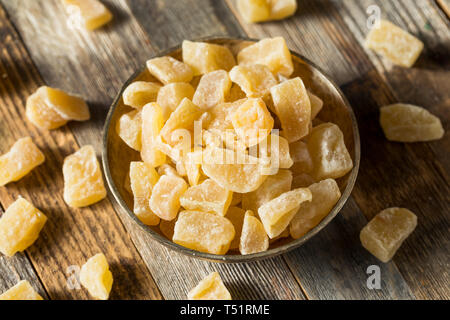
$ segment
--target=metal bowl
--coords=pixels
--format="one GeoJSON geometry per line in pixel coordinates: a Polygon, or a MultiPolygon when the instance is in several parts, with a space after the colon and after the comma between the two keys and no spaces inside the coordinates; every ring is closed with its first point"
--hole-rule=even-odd
{"type": "MultiPolygon", "coordinates": [[[[342,194],[340,199],[328,215],[314,228],[301,238],[296,240],[288,239],[279,240],[265,252],[247,255],[241,255],[237,252],[224,255],[209,254],[189,249],[174,243],[161,234],[158,227],[149,227],[140,222],[132,211],[133,201],[131,194],[124,188],[129,169],[129,161],[140,161],[139,153],[128,147],[117,134],[115,130],[116,122],[121,115],[133,109],[123,104],[122,95],[125,88],[133,81],[140,80],[155,81],[144,66],[136,72],[126,81],[114,100],[106,119],[103,135],[102,163],[107,182],[111,191],[121,210],[125,211],[138,225],[154,239],[163,245],[177,252],[193,257],[215,262],[236,263],[248,262],[272,257],[282,254],[299,247],[318,233],[336,216],[344,205],[351,193],[357,177],[360,161],[360,140],[357,122],[351,106],[338,86],[313,63],[298,53],[291,51],[295,69],[293,76],[300,76],[308,89],[321,98],[324,102],[324,107],[318,116],[321,120],[336,123],[342,130],[346,144],[354,163],[354,168],[345,176],[337,180],[342,194]]],[[[194,40],[226,45],[235,54],[244,47],[258,40],[253,39],[215,38],[194,40]]],[[[156,55],[161,56],[169,55],[181,60],[181,45],[156,55]]]]}

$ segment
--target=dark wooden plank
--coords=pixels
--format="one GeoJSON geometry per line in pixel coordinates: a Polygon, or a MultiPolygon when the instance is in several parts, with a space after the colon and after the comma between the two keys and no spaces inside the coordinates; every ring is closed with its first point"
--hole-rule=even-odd
{"type": "MultiPolygon", "coordinates": [[[[48,220],[38,239],[26,252],[51,299],[84,299],[89,297],[85,290],[69,290],[67,286],[67,268],[72,265],[80,266],[91,256],[102,251],[108,259],[115,278],[111,298],[116,299],[157,299],[161,297],[147,269],[117,216],[111,213],[113,209],[110,203],[106,200],[85,209],[71,209],[65,203],[62,196],[63,184],[61,168],[64,157],[78,149],[78,145],[67,125],[59,130],[47,131],[38,129],[25,120],[25,100],[43,82],[18,35],[10,23],[3,9],[0,5],[0,73],[2,77],[0,84],[0,114],[2,143],[0,147],[0,154],[6,152],[16,139],[25,136],[30,136],[47,157],[45,163],[19,181],[0,188],[0,196],[2,207],[8,207],[19,195],[23,195],[47,215],[48,220]]],[[[2,258],[13,265],[23,257],[19,255],[12,259],[2,258]]],[[[26,260],[21,271],[27,268],[26,260]]],[[[10,273],[7,277],[14,277],[14,273],[10,273]]]]}
{"type": "MultiPolygon", "coordinates": [[[[152,45],[132,16],[125,1],[104,1],[107,5],[120,20],[96,32],[72,31],[65,26],[66,17],[58,1],[21,1],[3,1],[12,20],[19,31],[34,61],[47,84],[80,93],[87,98],[94,113],[94,119],[88,123],[69,125],[79,144],[93,143],[99,151],[102,126],[108,107],[123,81],[155,52],[152,45]]],[[[185,298],[188,291],[210,270],[218,270],[231,289],[233,296],[244,299],[304,299],[302,291],[286,264],[280,257],[263,263],[255,263],[244,266],[234,266],[218,265],[196,260],[170,252],[154,241],[131,220],[127,214],[118,211],[120,216],[164,297],[168,299],[178,299],[185,298]],[[196,274],[194,270],[201,270],[196,274]]],[[[185,20],[184,32],[192,32],[192,24],[196,20],[185,20]]],[[[169,6],[164,13],[168,16],[174,16],[169,6]]],[[[214,21],[204,22],[210,28],[215,25],[214,21]]],[[[216,16],[215,21],[223,20],[216,16]]],[[[151,37],[159,33],[152,32],[151,37]]],[[[184,37],[190,38],[188,33],[184,37]]],[[[109,214],[114,215],[111,209],[109,214]]]]}

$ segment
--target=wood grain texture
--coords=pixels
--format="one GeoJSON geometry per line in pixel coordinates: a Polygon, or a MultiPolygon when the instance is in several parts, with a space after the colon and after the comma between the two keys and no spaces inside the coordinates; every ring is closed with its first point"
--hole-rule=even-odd
{"type": "MultiPolygon", "coordinates": [[[[41,233],[39,239],[26,251],[50,298],[55,299],[85,299],[89,297],[85,290],[69,290],[67,286],[67,268],[72,265],[80,266],[91,256],[102,251],[107,258],[114,276],[114,282],[111,299],[140,299],[151,298],[156,299],[161,297],[149,273],[119,220],[113,212],[111,204],[106,200],[84,209],[71,209],[65,203],[62,196],[63,184],[61,169],[64,157],[79,148],[68,126],[50,132],[38,129],[25,120],[25,99],[43,82],[21,41],[7,18],[4,11],[0,6],[0,48],[1,52],[0,71],[2,78],[0,82],[0,101],[1,137],[0,154],[6,152],[16,139],[25,136],[31,136],[33,140],[44,153],[46,157],[45,163],[34,170],[28,175],[19,181],[0,188],[0,199],[3,207],[7,207],[21,194],[47,215],[48,220],[41,233]]],[[[10,259],[11,266],[21,257],[10,259]]]]}
{"type": "MultiPolygon", "coordinates": [[[[125,1],[103,1],[120,19],[103,29],[93,33],[69,30],[65,23],[66,17],[60,4],[56,1],[2,1],[15,25],[18,29],[34,61],[47,84],[81,94],[86,97],[94,113],[93,121],[81,124],[69,124],[79,144],[93,143],[99,151],[101,132],[108,107],[124,81],[155,52],[153,46],[132,16],[125,1]]],[[[243,266],[224,266],[196,260],[169,251],[151,239],[149,235],[142,231],[128,215],[118,210],[120,216],[164,297],[168,299],[183,299],[191,288],[210,270],[218,270],[229,285],[234,297],[245,299],[303,299],[304,295],[285,262],[279,258],[270,260],[264,263],[256,263],[243,266]]],[[[198,29],[204,23],[212,27],[216,22],[199,22],[198,29]]],[[[173,13],[169,8],[165,13],[170,17],[173,13]]],[[[186,27],[194,21],[186,20],[186,27]]],[[[93,222],[91,228],[98,228],[97,224],[93,222]]],[[[115,215],[111,208],[109,215],[115,215]]],[[[215,16],[216,21],[222,20],[215,16]]]]}
{"type": "Polygon", "coordinates": [[[450,18],[450,0],[436,0],[436,1],[449,18],[450,18]]]}

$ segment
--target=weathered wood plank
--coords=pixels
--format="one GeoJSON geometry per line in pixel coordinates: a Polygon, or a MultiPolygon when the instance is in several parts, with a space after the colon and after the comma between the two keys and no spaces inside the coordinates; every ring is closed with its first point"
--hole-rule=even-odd
{"type": "Polygon", "coordinates": [[[436,0],[439,5],[449,18],[450,18],[450,0],[436,0]]]}
{"type": "MultiPolygon", "coordinates": [[[[65,25],[65,15],[60,5],[54,1],[3,1],[11,18],[18,29],[35,63],[40,70],[47,84],[60,87],[67,90],[78,92],[87,98],[91,106],[95,108],[95,118],[87,124],[70,124],[79,144],[94,143],[99,151],[103,122],[109,105],[124,80],[154,52],[152,45],[137,24],[124,1],[104,1],[115,14],[121,13],[123,17],[119,25],[112,24],[97,32],[71,31],[65,25]]],[[[143,231],[124,213],[119,210],[120,216],[165,298],[170,299],[186,298],[186,293],[210,270],[219,270],[225,281],[230,287],[234,297],[245,299],[304,299],[301,289],[283,260],[279,258],[263,263],[256,263],[243,266],[234,266],[218,265],[196,260],[170,252],[154,241],[143,231]],[[202,270],[199,274],[192,270],[202,270]]],[[[186,21],[184,32],[192,32],[193,28],[188,28],[189,23],[195,23],[195,20],[186,21]]],[[[169,17],[174,14],[170,8],[164,13],[169,17]]],[[[215,25],[214,21],[206,23],[209,29],[215,25]]],[[[185,33],[182,37],[190,38],[189,33],[185,33]]],[[[215,16],[216,21],[222,20],[215,16]]]]}
{"type": "MultiPolygon", "coordinates": [[[[63,184],[61,169],[63,158],[77,149],[78,145],[67,126],[50,132],[38,129],[25,120],[25,99],[43,82],[20,39],[10,23],[2,7],[0,5],[0,73],[2,77],[0,84],[0,114],[2,143],[0,147],[0,154],[5,153],[16,139],[25,136],[30,136],[46,156],[46,162],[18,182],[0,188],[1,203],[5,208],[21,195],[28,199],[46,214],[49,219],[36,242],[26,252],[51,299],[84,299],[89,297],[85,290],[69,290],[67,286],[67,268],[72,265],[80,265],[95,253],[102,252],[106,255],[115,278],[112,294],[112,299],[157,299],[161,297],[151,276],[116,215],[112,214],[113,210],[111,204],[106,200],[86,209],[71,209],[65,203],[62,196],[63,184]]],[[[10,259],[11,265],[21,257],[10,259]]]]}

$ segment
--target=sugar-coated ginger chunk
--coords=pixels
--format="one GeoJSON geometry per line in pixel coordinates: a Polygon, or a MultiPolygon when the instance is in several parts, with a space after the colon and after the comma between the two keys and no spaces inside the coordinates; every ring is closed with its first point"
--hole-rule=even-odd
{"type": "Polygon", "coordinates": [[[142,112],[139,110],[133,110],[133,111],[123,114],[118,120],[116,124],[116,132],[127,145],[131,148],[137,151],[141,151],[142,145],[142,139],[141,141],[142,133],[142,112]]]}
{"type": "Polygon", "coordinates": [[[101,253],[99,253],[90,258],[81,268],[79,275],[80,282],[82,286],[86,288],[92,297],[99,300],[107,300],[109,297],[113,282],[113,276],[110,270],[106,257],[101,253]]]}
{"type": "Polygon", "coordinates": [[[252,211],[247,211],[244,218],[243,225],[240,238],[239,250],[241,254],[245,255],[250,254],[266,251],[269,246],[269,239],[263,225],[259,219],[255,217],[252,211]]]}
{"type": "Polygon", "coordinates": [[[202,42],[195,42],[184,40],[182,44],[182,51],[183,61],[191,67],[194,73],[194,76],[205,74],[214,71],[222,69],[222,70],[229,71],[236,63],[234,56],[227,47],[220,45],[202,42]]]}
{"type": "Polygon", "coordinates": [[[307,92],[302,80],[299,77],[282,82],[278,85],[271,88],[271,93],[274,105],[275,112],[280,120],[283,131],[283,134],[290,143],[297,141],[309,134],[309,128],[311,120],[311,103],[307,92]]]}
{"type": "Polygon", "coordinates": [[[269,175],[273,175],[277,172],[279,168],[283,169],[287,169],[291,168],[294,162],[293,161],[290,154],[289,143],[285,138],[280,136],[276,134],[270,134],[265,140],[261,142],[258,146],[259,157],[265,161],[268,160],[267,165],[269,166],[264,172],[269,175]]]}
{"type": "Polygon", "coordinates": [[[188,181],[191,186],[193,186],[197,185],[201,176],[202,151],[203,150],[194,150],[196,151],[189,152],[184,159],[184,165],[186,170],[186,174],[188,178],[188,181]]]}
{"type": "Polygon", "coordinates": [[[360,239],[363,246],[367,250],[381,261],[385,263],[392,259],[396,252],[407,237],[413,232],[417,225],[417,216],[408,209],[400,208],[390,208],[382,211],[378,214],[361,230],[360,239]]]}
{"type": "Polygon", "coordinates": [[[42,95],[47,104],[57,112],[62,118],[66,120],[71,120],[84,121],[90,119],[90,114],[88,106],[84,100],[76,96],[71,95],[61,90],[45,86],[42,87],[37,90],[42,91],[42,95]]]}
{"type": "Polygon", "coordinates": [[[264,39],[241,50],[238,54],[237,59],[239,65],[250,65],[259,64],[266,65],[274,75],[280,74],[286,77],[290,77],[294,70],[294,68],[291,54],[283,37],[276,37],[274,38],[270,38],[264,39]]]}
{"type": "Polygon", "coordinates": [[[269,0],[270,6],[270,20],[280,20],[288,17],[293,15],[296,11],[297,9],[297,0],[269,0]]]}
{"type": "Polygon", "coordinates": [[[142,162],[130,162],[130,179],[131,187],[134,198],[134,207],[133,211],[140,221],[147,225],[153,226],[154,225],[158,225],[160,218],[152,212],[149,206],[149,202],[153,187],[157,183],[159,176],[155,169],[149,164],[142,162]]]}
{"type": "Polygon", "coordinates": [[[445,132],[440,119],[432,114],[427,110],[421,107],[405,104],[395,104],[393,105],[385,106],[381,108],[380,123],[386,137],[389,141],[406,142],[413,142],[430,141],[440,139],[443,137],[445,132]]]}
{"type": "Polygon", "coordinates": [[[270,4],[268,0],[237,0],[237,9],[246,22],[254,23],[252,22],[260,22],[269,20],[270,16],[270,4]]]}
{"type": "Polygon", "coordinates": [[[161,85],[153,82],[140,81],[136,81],[127,86],[127,87],[123,92],[122,96],[124,104],[132,107],[137,109],[141,109],[145,105],[151,102],[155,102],[157,98],[158,93],[161,88],[161,85]]]}
{"type": "Polygon", "coordinates": [[[167,163],[164,164],[158,167],[157,172],[160,176],[167,175],[171,176],[180,177],[179,173],[177,171],[173,166],[167,163]]]}
{"type": "Polygon", "coordinates": [[[230,72],[230,77],[233,82],[239,85],[248,97],[258,97],[262,98],[268,95],[270,91],[270,88],[278,84],[278,82],[275,77],[267,66],[258,64],[253,65],[243,65],[235,66],[230,72]]]}
{"type": "Polygon", "coordinates": [[[45,95],[45,91],[42,86],[34,93],[27,98],[26,105],[26,116],[29,121],[38,127],[42,129],[52,130],[60,127],[66,124],[69,120],[64,119],[58,112],[47,103],[45,95]]]}
{"type": "Polygon", "coordinates": [[[306,143],[302,141],[298,141],[290,144],[290,153],[294,162],[293,166],[290,168],[294,175],[298,175],[306,173],[310,173],[313,169],[313,162],[306,143]]]}
{"type": "Polygon", "coordinates": [[[181,205],[187,210],[197,210],[205,212],[215,213],[224,216],[226,213],[231,202],[233,193],[230,191],[223,188],[211,179],[207,179],[200,184],[189,188],[180,198],[181,205]]]}
{"type": "Polygon", "coordinates": [[[98,0],[62,0],[65,6],[67,11],[71,17],[71,21],[77,26],[83,27],[89,30],[94,30],[101,27],[111,21],[113,17],[112,13],[98,0]]]}
{"type": "Polygon", "coordinates": [[[323,101],[319,97],[312,93],[313,92],[308,91],[308,94],[311,105],[311,120],[314,120],[321,110],[322,110],[323,106],[323,101]]]}
{"type": "Polygon", "coordinates": [[[18,198],[14,203],[10,205],[0,219],[0,252],[7,256],[13,256],[15,253],[23,251],[33,244],[37,239],[41,230],[48,219],[42,212],[37,209],[28,201],[22,198],[18,198]]]}
{"type": "Polygon", "coordinates": [[[222,70],[217,70],[205,74],[202,76],[195,92],[193,99],[193,103],[197,105],[204,110],[207,110],[219,104],[224,102],[230,91],[231,85],[232,84],[229,76],[227,71],[222,70]]]}
{"type": "Polygon", "coordinates": [[[301,204],[299,209],[291,222],[290,231],[291,236],[295,239],[301,238],[303,236],[309,231],[315,227],[328,215],[340,198],[341,194],[338,186],[335,180],[331,179],[327,179],[311,185],[307,188],[312,192],[312,201],[301,204]]]}
{"type": "Polygon", "coordinates": [[[370,32],[367,37],[365,44],[368,48],[373,50],[385,57],[395,64],[405,67],[412,67],[420,55],[424,47],[424,45],[422,41],[390,22],[385,20],[381,20],[379,26],[375,26],[370,32]]]}
{"type": "Polygon", "coordinates": [[[25,137],[16,141],[7,153],[0,156],[0,186],[3,186],[10,182],[17,181],[26,175],[36,167],[43,163],[45,160],[45,156],[33,142],[30,137],[25,137]]]}
{"type": "Polygon", "coordinates": [[[183,178],[172,175],[163,175],[154,186],[152,192],[149,203],[150,209],[158,216],[162,219],[168,221],[172,220],[176,218],[180,207],[180,197],[184,194],[187,189],[188,185],[183,178]]]}
{"type": "Polygon", "coordinates": [[[237,249],[239,248],[241,233],[246,210],[243,209],[235,206],[230,206],[227,212],[225,217],[233,224],[235,231],[235,236],[232,241],[230,245],[230,250],[237,249]]]}
{"type": "Polygon", "coordinates": [[[169,56],[165,56],[148,60],[146,64],[149,71],[155,77],[164,84],[179,82],[190,82],[193,77],[193,71],[188,65],[169,56]]]}
{"type": "Polygon", "coordinates": [[[217,272],[213,272],[205,278],[194,288],[188,293],[188,299],[191,300],[232,300],[229,292],[221,280],[220,276],[217,272]]]}
{"type": "Polygon", "coordinates": [[[83,147],[73,154],[68,156],[64,160],[63,168],[64,184],[64,199],[67,204],[72,207],[84,207],[95,203],[105,198],[107,193],[105,188],[99,163],[97,159],[95,151],[93,147],[89,145],[83,147]]]}
{"type": "Polygon", "coordinates": [[[22,280],[2,294],[0,296],[0,301],[3,300],[43,300],[43,298],[38,294],[27,280],[22,280]]]}
{"type": "Polygon", "coordinates": [[[276,198],[262,205],[258,210],[258,214],[263,224],[267,234],[272,239],[280,235],[284,231],[296,214],[301,204],[308,201],[311,201],[312,195],[309,189],[305,188],[299,188],[282,194],[276,198]]]}
{"type": "Polygon", "coordinates": [[[242,203],[242,207],[247,210],[250,210],[256,213],[261,206],[266,203],[286,192],[290,191],[293,178],[292,173],[288,170],[279,170],[276,175],[268,176],[264,182],[258,189],[254,191],[249,193],[243,194],[242,203]]]}
{"type": "Polygon", "coordinates": [[[174,242],[185,247],[202,252],[214,254],[226,254],[235,235],[235,231],[232,223],[224,217],[214,214],[197,211],[182,211],[179,215],[178,219],[175,225],[175,229],[173,237],[174,242]]]}
{"type": "Polygon", "coordinates": [[[160,133],[160,132],[164,125],[164,121],[162,108],[156,103],[151,103],[146,105],[142,109],[142,116],[141,114],[142,122],[142,138],[141,157],[143,161],[149,164],[155,168],[165,163],[166,159],[166,155],[156,148],[156,140],[160,133]]]}
{"type": "Polygon", "coordinates": [[[313,161],[314,167],[312,174],[313,177],[318,181],[329,178],[335,179],[343,176],[353,169],[353,161],[345,145],[343,133],[337,125],[330,123],[325,123],[313,128],[313,129],[308,138],[308,149],[313,161]]]}
{"type": "Polygon", "coordinates": [[[184,98],[191,99],[193,98],[195,91],[194,87],[190,83],[177,82],[175,83],[171,83],[166,85],[159,90],[157,98],[157,104],[162,108],[164,121],[168,119],[170,115],[178,106],[184,98]]]}

